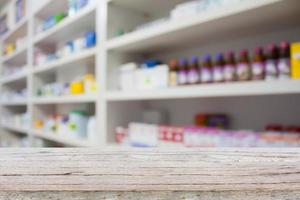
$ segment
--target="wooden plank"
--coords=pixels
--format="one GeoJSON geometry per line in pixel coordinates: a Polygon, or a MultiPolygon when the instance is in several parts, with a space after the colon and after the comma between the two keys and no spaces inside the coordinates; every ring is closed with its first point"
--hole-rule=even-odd
{"type": "Polygon", "coordinates": [[[235,192],[227,191],[229,192],[174,192],[176,191],[168,192],[163,192],[12,192],[0,192],[0,200],[178,200],[176,199],[185,200],[254,200],[293,200],[300,199],[300,192],[294,191],[268,192],[264,192],[260,191],[254,192],[245,191],[235,192]]]}
{"type": "Polygon", "coordinates": [[[213,199],[235,199],[253,199],[258,192],[265,199],[272,199],[276,193],[276,199],[300,199],[300,149],[294,149],[118,149],[111,149],[69,148],[71,149],[0,149],[0,199],[17,199],[22,196],[26,199],[61,199],[78,199],[75,194],[80,193],[82,199],[94,199],[95,195],[101,199],[137,199],[134,194],[143,195],[144,199],[213,199]]]}

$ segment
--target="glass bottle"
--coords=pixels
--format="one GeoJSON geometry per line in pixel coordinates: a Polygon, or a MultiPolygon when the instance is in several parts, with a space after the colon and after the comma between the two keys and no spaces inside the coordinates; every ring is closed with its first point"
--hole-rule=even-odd
{"type": "Polygon", "coordinates": [[[278,76],[278,70],[277,68],[279,55],[278,48],[275,44],[272,43],[267,46],[267,53],[265,67],[265,78],[267,81],[272,80],[276,80],[278,76]]]}
{"type": "Polygon", "coordinates": [[[235,57],[233,51],[230,51],[226,53],[225,58],[224,75],[224,80],[227,82],[231,82],[236,80],[236,64],[235,57]]]}
{"type": "Polygon", "coordinates": [[[213,79],[212,78],[212,65],[211,56],[208,54],[206,54],[203,58],[203,60],[200,72],[200,79],[201,83],[211,83],[213,79]]]}
{"type": "Polygon", "coordinates": [[[285,42],[281,42],[280,47],[279,55],[280,54],[278,65],[278,69],[279,77],[277,77],[281,80],[286,80],[291,78],[290,60],[290,47],[289,43],[285,42]]]}
{"type": "Polygon", "coordinates": [[[192,56],[189,60],[188,78],[188,84],[196,84],[200,82],[199,65],[199,61],[197,56],[192,56]]]}
{"type": "Polygon", "coordinates": [[[265,76],[265,65],[264,61],[265,61],[263,50],[261,47],[259,47],[255,49],[255,51],[254,56],[252,64],[252,80],[263,80],[265,76]]]}
{"type": "Polygon", "coordinates": [[[241,50],[239,54],[239,61],[237,67],[237,79],[240,81],[247,81],[251,79],[251,67],[249,61],[248,51],[246,50],[241,50]]]}
{"type": "Polygon", "coordinates": [[[178,78],[178,85],[186,85],[188,82],[188,63],[186,59],[185,58],[181,58],[179,61],[179,65],[178,78]]]}
{"type": "Polygon", "coordinates": [[[213,82],[224,82],[224,66],[225,62],[223,56],[223,54],[222,53],[218,53],[216,56],[216,61],[213,67],[213,82]]]}
{"type": "Polygon", "coordinates": [[[169,86],[174,87],[178,85],[178,66],[179,68],[178,60],[176,59],[171,59],[169,62],[169,86]]]}

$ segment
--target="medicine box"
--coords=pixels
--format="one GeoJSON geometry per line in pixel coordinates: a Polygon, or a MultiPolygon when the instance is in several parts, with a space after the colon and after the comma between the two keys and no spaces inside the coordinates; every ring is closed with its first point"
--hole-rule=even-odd
{"type": "Polygon", "coordinates": [[[130,143],[132,146],[139,147],[156,147],[158,143],[158,126],[149,124],[137,123],[130,123],[129,126],[129,137],[130,143]]]}
{"type": "Polygon", "coordinates": [[[138,90],[158,89],[165,88],[168,86],[168,66],[166,65],[160,65],[153,68],[144,68],[136,70],[135,78],[136,82],[136,86],[138,90]]]}
{"type": "Polygon", "coordinates": [[[300,42],[296,42],[298,43],[292,43],[291,48],[291,68],[292,78],[295,79],[299,79],[300,77],[300,42]]]}
{"type": "Polygon", "coordinates": [[[135,72],[138,67],[139,66],[135,63],[128,63],[121,66],[120,67],[120,84],[119,86],[121,90],[131,90],[135,89],[135,72]]]}

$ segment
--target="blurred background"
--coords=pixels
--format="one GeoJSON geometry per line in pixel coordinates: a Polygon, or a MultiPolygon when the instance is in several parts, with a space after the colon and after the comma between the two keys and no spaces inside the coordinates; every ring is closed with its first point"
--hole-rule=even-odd
{"type": "Polygon", "coordinates": [[[94,146],[175,147],[300,147],[300,142],[300,7],[300,1],[296,0],[123,0],[0,0],[0,142],[0,147],[85,147],[94,146]]]}

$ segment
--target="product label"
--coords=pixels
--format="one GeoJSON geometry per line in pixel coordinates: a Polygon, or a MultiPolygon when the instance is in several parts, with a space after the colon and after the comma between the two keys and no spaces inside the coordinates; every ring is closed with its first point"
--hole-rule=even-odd
{"type": "Polygon", "coordinates": [[[177,82],[177,72],[171,71],[169,74],[169,85],[172,86],[177,86],[178,85],[177,82]]]}
{"type": "Polygon", "coordinates": [[[289,74],[290,72],[290,63],[289,59],[280,59],[278,65],[279,74],[280,73],[284,73],[289,74]]]}
{"type": "Polygon", "coordinates": [[[254,63],[253,63],[252,67],[252,71],[253,77],[251,77],[255,80],[262,80],[264,77],[264,64],[261,62],[256,62],[254,63]]]}
{"type": "Polygon", "coordinates": [[[188,83],[191,84],[195,84],[199,82],[200,80],[198,79],[200,79],[198,71],[194,69],[190,70],[189,69],[188,76],[188,83]]]}
{"type": "Polygon", "coordinates": [[[228,65],[230,64],[226,65],[225,64],[224,71],[224,77],[225,81],[234,81],[235,79],[235,69],[234,65],[228,65]]]}
{"type": "Polygon", "coordinates": [[[275,60],[267,60],[266,63],[265,67],[266,73],[266,80],[275,80],[277,77],[277,72],[278,74],[277,68],[277,64],[275,60]]]}
{"type": "Polygon", "coordinates": [[[202,68],[201,71],[201,76],[200,74],[201,78],[201,82],[205,83],[212,82],[213,78],[212,80],[212,74],[210,69],[206,68],[202,68]]]}
{"type": "Polygon", "coordinates": [[[280,59],[278,65],[279,79],[284,80],[290,79],[290,60],[288,59],[282,58],[284,59],[280,59]]]}
{"type": "Polygon", "coordinates": [[[178,77],[178,84],[181,85],[187,84],[187,72],[183,70],[181,70],[180,72],[179,70],[178,77]]]}
{"type": "Polygon", "coordinates": [[[240,63],[239,65],[238,63],[237,69],[237,73],[238,79],[243,81],[244,80],[249,80],[251,77],[251,70],[249,64],[245,63],[240,63]]]}
{"type": "Polygon", "coordinates": [[[222,82],[224,79],[222,66],[215,66],[213,69],[213,81],[218,82],[222,82]]]}

